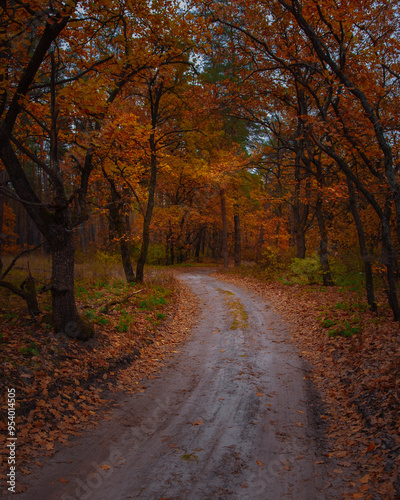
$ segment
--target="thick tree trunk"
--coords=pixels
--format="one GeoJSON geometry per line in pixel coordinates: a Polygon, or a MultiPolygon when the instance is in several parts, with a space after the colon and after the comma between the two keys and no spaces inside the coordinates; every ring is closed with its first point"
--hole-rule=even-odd
{"type": "Polygon", "coordinates": [[[222,189],[220,192],[221,209],[222,225],[222,248],[223,262],[224,268],[228,268],[228,232],[227,225],[226,204],[225,191],[222,189]]]}
{"type": "Polygon", "coordinates": [[[234,260],[235,266],[240,266],[241,264],[241,237],[240,216],[237,212],[234,216],[234,260]]]}
{"type": "Polygon", "coordinates": [[[377,312],[377,304],[375,298],[373,276],[372,266],[366,243],[365,235],[361,218],[358,211],[357,204],[356,194],[353,182],[347,177],[347,182],[349,194],[350,209],[355,223],[358,236],[360,250],[362,261],[363,259],[365,273],[367,301],[372,311],[377,312]]]}
{"type": "Polygon", "coordinates": [[[306,247],[305,232],[303,228],[301,227],[297,227],[295,232],[296,252],[296,257],[300,259],[304,259],[306,254],[306,247]]]}
{"type": "Polygon", "coordinates": [[[80,317],[75,303],[74,286],[74,268],[75,250],[73,240],[72,232],[68,231],[64,231],[63,237],[59,237],[56,242],[50,242],[52,257],[52,279],[51,286],[52,300],[53,320],[54,328],[57,333],[65,333],[68,337],[82,340],[86,340],[93,336],[94,331],[90,324],[86,322],[80,317]]]}
{"type": "Polygon", "coordinates": [[[53,259],[52,268],[52,282],[51,286],[52,296],[54,326],[57,332],[62,332],[73,338],[86,339],[93,335],[93,330],[80,318],[76,307],[74,293],[74,249],[72,232],[70,228],[71,218],[68,209],[61,208],[54,214],[48,211],[40,202],[28,180],[16,154],[12,148],[8,137],[4,134],[0,134],[2,141],[0,151],[0,156],[7,169],[13,185],[19,197],[25,200],[25,207],[31,218],[45,238],[51,250],[53,259]]]}

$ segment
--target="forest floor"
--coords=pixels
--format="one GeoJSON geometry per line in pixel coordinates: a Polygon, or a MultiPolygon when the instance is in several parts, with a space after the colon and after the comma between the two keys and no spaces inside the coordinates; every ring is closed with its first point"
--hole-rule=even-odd
{"type": "MultiPolygon", "coordinates": [[[[294,422],[285,414],[269,418],[268,423],[277,437],[281,431],[279,421],[293,427],[291,432],[284,431],[280,437],[283,448],[272,447],[274,455],[262,458],[263,450],[255,448],[253,455],[256,466],[254,470],[242,458],[251,451],[230,448],[233,453],[223,459],[230,464],[235,481],[220,498],[265,498],[265,490],[273,492],[268,498],[293,498],[293,485],[275,480],[282,477],[280,468],[301,476],[295,454],[306,471],[324,468],[328,477],[327,498],[400,499],[400,393],[400,357],[398,327],[383,307],[379,316],[371,314],[357,296],[334,288],[261,282],[257,279],[230,273],[218,273],[219,284],[202,292],[200,299],[190,292],[195,283],[189,277],[195,270],[189,269],[178,282],[168,273],[142,287],[130,287],[117,280],[107,284],[100,281],[78,291],[80,306],[96,324],[96,338],[86,343],[68,341],[51,333],[44,316],[34,322],[16,310],[2,314],[1,362],[3,369],[0,390],[5,393],[10,386],[16,389],[18,450],[18,491],[22,492],[41,476],[42,464],[60,457],[65,445],[76,442],[82,432],[99,425],[112,425],[111,415],[119,411],[123,426],[128,427],[126,416],[136,412],[137,402],[121,409],[121,394],[133,393],[131,397],[139,398],[154,390],[155,407],[142,408],[151,425],[166,424],[157,414],[168,405],[164,399],[173,396],[173,385],[163,384],[158,393],[154,388],[164,364],[175,373],[178,364],[180,381],[171,382],[185,395],[185,376],[201,363],[200,358],[186,366],[179,364],[182,348],[190,349],[187,357],[200,355],[204,345],[220,336],[218,329],[242,334],[249,320],[248,311],[254,301],[264,300],[282,317],[287,327],[264,327],[268,334],[264,340],[246,341],[246,345],[222,345],[203,353],[209,369],[199,373],[189,395],[199,403],[204,393],[192,391],[203,378],[202,390],[205,394],[217,377],[212,371],[210,362],[225,381],[246,379],[257,392],[246,408],[239,405],[235,414],[259,411],[259,401],[270,398],[262,411],[275,411],[274,398],[282,409],[293,407],[298,418],[294,422]],[[318,389],[322,403],[306,391],[312,412],[280,397],[281,388],[261,387],[266,381],[260,375],[264,364],[271,373],[278,369],[277,380],[286,374],[298,384],[300,378],[318,389]],[[270,366],[263,357],[253,359],[253,351],[271,351],[277,356],[280,343],[287,354],[293,345],[299,348],[298,355],[290,352],[292,371],[286,358],[285,370],[270,366]],[[210,320],[203,333],[205,337],[193,344],[188,336],[193,320],[203,314],[209,315],[221,300],[225,309],[210,320]],[[300,449],[290,449],[293,444],[284,440],[304,426],[313,438],[312,456],[300,449]],[[221,369],[225,365],[239,368],[236,374],[221,369]],[[253,301],[243,296],[245,288],[253,293],[253,301]],[[251,361],[251,368],[239,366],[241,361],[251,361]],[[274,496],[273,482],[283,496],[274,496]],[[303,358],[304,366],[296,362],[297,355],[303,358]],[[284,330],[292,333],[277,338],[284,330]],[[237,347],[248,349],[240,355],[237,347]],[[225,323],[215,328],[221,317],[225,323]]],[[[199,467],[201,445],[192,451],[192,436],[182,449],[180,444],[171,447],[179,458],[175,476],[179,477],[181,462],[199,467]]],[[[214,400],[230,402],[234,389],[215,386],[214,400]]],[[[204,423],[213,420],[203,415],[185,414],[193,429],[202,429],[204,423]]],[[[53,478],[57,488],[69,486],[70,479],[58,471],[53,478]]],[[[311,493],[308,486],[294,494],[296,498],[325,498],[311,493]]],[[[6,407],[3,403],[0,434],[3,441],[6,435],[5,419],[6,407]]],[[[234,418],[214,408],[221,421],[234,418]]],[[[40,489],[37,498],[53,498],[49,482],[48,497],[40,489]]],[[[142,423],[134,423],[140,430],[139,442],[146,433],[142,423]]],[[[208,431],[207,450],[216,436],[208,431]]],[[[1,457],[4,462],[8,456],[3,442],[1,457]]],[[[158,498],[153,490],[149,497],[138,495],[131,498],[158,498]]],[[[198,497],[184,495],[180,498],[209,498],[200,492],[198,497]]],[[[249,388],[245,384],[239,394],[244,398],[249,388]]],[[[212,403],[206,399],[202,402],[212,412],[212,403]]],[[[105,475],[108,467],[106,463],[98,465],[105,475]]],[[[173,479],[163,485],[169,492],[173,479]]],[[[179,415],[182,406],[171,405],[179,415]]],[[[257,306],[256,316],[262,314],[262,306],[257,306]]],[[[26,498],[34,498],[30,486],[26,498]]],[[[227,471],[221,469],[218,473],[222,478],[227,471]]],[[[271,318],[264,317],[266,326],[271,318]]]]}
{"type": "Polygon", "coordinates": [[[186,338],[196,306],[194,299],[185,286],[177,283],[170,272],[160,272],[144,285],[129,285],[118,276],[108,280],[97,278],[79,280],[76,289],[78,307],[95,326],[95,337],[85,343],[54,333],[48,321],[46,310],[50,309],[49,297],[40,297],[39,302],[45,313],[32,319],[20,299],[7,293],[2,296],[1,310],[0,359],[2,369],[0,377],[0,390],[2,394],[0,429],[0,478],[3,488],[6,483],[7,461],[10,451],[6,448],[7,436],[7,389],[15,389],[18,479],[17,492],[25,491],[23,478],[29,475],[31,465],[41,466],[43,460],[53,455],[60,445],[68,445],[71,438],[78,435],[85,429],[93,428],[113,410],[116,392],[144,392],[146,383],[161,369],[164,358],[186,338]]]}

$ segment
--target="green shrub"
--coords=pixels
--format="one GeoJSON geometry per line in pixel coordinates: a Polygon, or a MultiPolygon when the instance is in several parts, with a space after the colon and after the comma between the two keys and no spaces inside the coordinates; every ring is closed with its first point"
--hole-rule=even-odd
{"type": "Polygon", "coordinates": [[[160,296],[154,295],[145,300],[141,301],[139,305],[140,309],[145,309],[150,310],[156,308],[161,305],[165,305],[167,304],[167,300],[162,296],[160,296]]]}
{"type": "Polygon", "coordinates": [[[297,279],[297,282],[301,283],[305,283],[312,284],[321,282],[322,270],[319,258],[315,253],[313,256],[304,258],[305,259],[294,258],[291,265],[290,264],[290,269],[297,279]]]}
{"type": "Polygon", "coordinates": [[[133,322],[134,320],[133,316],[132,316],[124,310],[122,310],[120,318],[118,324],[116,328],[119,332],[124,333],[128,331],[129,327],[133,322]]]}
{"type": "Polygon", "coordinates": [[[148,252],[147,259],[146,263],[149,265],[165,265],[167,260],[166,255],[166,250],[164,245],[160,244],[153,244],[149,246],[148,252]]]}
{"type": "Polygon", "coordinates": [[[332,337],[340,336],[345,337],[351,337],[356,334],[360,333],[362,329],[360,325],[358,324],[350,323],[349,321],[345,321],[341,324],[337,326],[339,327],[329,330],[329,336],[332,337]]]}
{"type": "Polygon", "coordinates": [[[325,318],[320,322],[321,326],[328,329],[328,333],[329,337],[335,337],[339,336],[344,337],[352,337],[353,335],[361,333],[362,329],[359,317],[355,317],[350,320],[338,320],[329,318],[325,318]]]}
{"type": "Polygon", "coordinates": [[[336,321],[333,320],[329,318],[325,318],[322,322],[321,320],[321,325],[325,328],[329,328],[335,325],[336,325],[336,321]]]}

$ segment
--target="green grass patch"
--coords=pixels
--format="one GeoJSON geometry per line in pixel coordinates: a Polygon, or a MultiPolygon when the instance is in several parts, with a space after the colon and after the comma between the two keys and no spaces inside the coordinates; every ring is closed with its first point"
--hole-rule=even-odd
{"type": "Polygon", "coordinates": [[[122,333],[126,333],[129,329],[130,325],[133,323],[134,319],[132,315],[127,312],[127,311],[123,310],[119,319],[119,321],[116,327],[117,330],[122,333]]]}
{"type": "Polygon", "coordinates": [[[35,342],[28,342],[30,343],[25,346],[20,348],[19,351],[23,356],[27,357],[38,356],[40,353],[40,345],[35,342]]]}
{"type": "Polygon", "coordinates": [[[350,338],[362,332],[361,319],[358,317],[348,319],[344,319],[323,318],[320,323],[322,327],[326,328],[329,337],[338,337],[338,336],[350,338]]]}
{"type": "Polygon", "coordinates": [[[334,308],[338,310],[349,311],[349,312],[354,311],[358,311],[363,312],[368,310],[369,306],[368,305],[364,303],[344,302],[337,302],[339,303],[335,304],[334,308]]]}
{"type": "Polygon", "coordinates": [[[160,306],[163,306],[167,304],[167,301],[165,297],[157,294],[157,295],[150,296],[149,298],[140,301],[139,306],[140,309],[145,310],[151,310],[156,309],[160,306]]]}

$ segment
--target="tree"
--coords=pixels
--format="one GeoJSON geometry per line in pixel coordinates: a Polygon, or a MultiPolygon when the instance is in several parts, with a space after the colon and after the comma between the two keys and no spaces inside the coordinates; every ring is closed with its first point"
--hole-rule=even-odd
{"type": "Polygon", "coordinates": [[[399,107],[399,101],[394,89],[398,81],[398,46],[396,32],[396,6],[388,2],[381,4],[370,2],[362,8],[355,2],[346,3],[346,7],[336,2],[317,3],[279,0],[275,2],[249,2],[244,10],[240,1],[228,4],[214,4],[213,19],[223,26],[228,27],[236,32],[236,42],[232,44],[242,79],[251,90],[235,94],[230,84],[230,93],[240,97],[239,111],[245,110],[249,118],[269,125],[275,115],[265,98],[280,99],[279,113],[293,109],[293,96],[297,94],[298,113],[297,142],[295,146],[295,162],[304,176],[307,191],[307,169],[313,166],[317,175],[316,212],[321,234],[321,251],[325,252],[326,238],[321,208],[321,188],[326,182],[326,173],[318,167],[320,155],[324,165],[327,157],[335,163],[375,211],[381,223],[382,261],[385,265],[387,294],[395,319],[400,318],[396,287],[395,271],[397,267],[396,251],[392,240],[391,227],[394,222],[399,243],[399,186],[396,174],[394,148],[398,138],[395,116],[399,107]],[[376,182],[378,180],[381,192],[376,193],[376,182]],[[316,154],[308,155],[316,147],[316,154]]]}
{"type": "MultiPolygon", "coordinates": [[[[107,2],[85,3],[71,2],[65,5],[55,2],[39,5],[35,2],[20,4],[6,2],[2,5],[1,46],[0,157],[7,171],[15,192],[14,196],[22,203],[47,242],[52,254],[52,277],[51,284],[53,319],[55,329],[77,338],[88,338],[94,331],[79,317],[74,296],[74,229],[89,217],[88,194],[91,194],[91,178],[101,162],[97,154],[98,140],[107,117],[123,97],[123,90],[139,72],[160,66],[157,71],[161,71],[163,48],[151,42],[160,38],[158,28],[162,24],[174,22],[168,13],[177,6],[160,4],[149,10],[147,1],[137,3],[107,2]],[[26,169],[27,165],[45,172],[52,189],[52,199],[48,203],[29,180],[26,169]],[[44,148],[37,151],[35,137],[44,138],[44,148]]],[[[155,173],[154,156],[151,167],[155,173]]]]}

